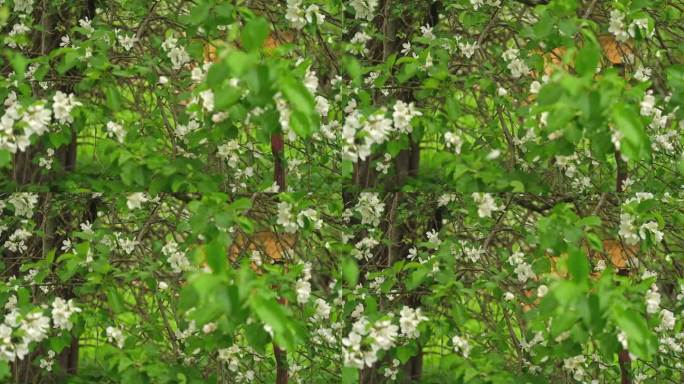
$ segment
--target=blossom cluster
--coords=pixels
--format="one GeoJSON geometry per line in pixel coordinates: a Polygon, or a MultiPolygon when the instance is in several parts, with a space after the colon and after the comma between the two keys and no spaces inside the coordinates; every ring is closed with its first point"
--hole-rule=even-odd
{"type": "Polygon", "coordinates": [[[417,328],[420,323],[429,319],[421,314],[420,308],[414,309],[404,306],[400,312],[399,327],[392,321],[392,317],[371,322],[364,316],[359,317],[353,324],[349,334],[342,339],[344,365],[359,368],[370,367],[378,361],[379,353],[394,348],[401,339],[408,340],[417,338],[421,335],[417,328]]]}
{"type": "Polygon", "coordinates": [[[4,320],[0,327],[0,360],[12,362],[24,359],[29,353],[32,347],[49,337],[51,325],[57,332],[61,330],[70,331],[73,325],[72,316],[76,313],[81,312],[80,308],[76,307],[72,299],[67,300],[57,297],[52,301],[51,318],[44,313],[48,306],[37,307],[29,311],[23,311],[18,307],[16,296],[12,296],[5,306],[7,311],[4,315],[4,320]]]}

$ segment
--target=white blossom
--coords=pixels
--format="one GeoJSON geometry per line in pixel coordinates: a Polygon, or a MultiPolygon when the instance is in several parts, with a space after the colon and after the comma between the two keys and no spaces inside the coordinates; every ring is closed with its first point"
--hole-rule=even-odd
{"type": "Polygon", "coordinates": [[[634,218],[630,214],[624,213],[620,215],[620,226],[618,234],[621,236],[628,245],[634,245],[639,242],[639,238],[635,231],[635,228],[633,222],[634,218]]]}
{"type": "Polygon", "coordinates": [[[362,224],[369,224],[374,226],[378,226],[382,215],[385,209],[384,203],[379,198],[379,194],[372,192],[361,192],[357,203],[354,209],[360,214],[362,224]]]}
{"type": "Polygon", "coordinates": [[[277,224],[283,226],[285,232],[290,233],[296,233],[298,226],[296,222],[292,213],[292,205],[286,202],[280,202],[277,206],[278,210],[277,217],[277,224]]]}
{"type": "Polygon", "coordinates": [[[39,362],[40,364],[40,368],[50,372],[52,371],[52,367],[54,362],[54,358],[56,354],[54,350],[49,350],[47,353],[47,358],[41,358],[39,362]]]}
{"type": "Polygon", "coordinates": [[[415,117],[423,115],[420,111],[416,110],[414,103],[406,103],[398,99],[393,106],[393,113],[392,115],[393,119],[394,127],[397,131],[405,133],[412,133],[411,120],[415,117]]]}
{"type": "Polygon", "coordinates": [[[483,218],[487,217],[491,217],[492,213],[501,209],[501,207],[497,206],[495,201],[493,197],[488,193],[479,193],[477,192],[472,194],[473,199],[478,205],[478,213],[479,217],[483,218]]]}
{"type": "Polygon", "coordinates": [[[46,151],[46,157],[43,157],[39,158],[39,165],[41,168],[45,168],[46,170],[50,170],[52,166],[54,154],[54,149],[50,148],[49,147],[46,151]]]}
{"type": "Polygon", "coordinates": [[[309,68],[307,68],[304,78],[304,85],[311,94],[315,94],[318,88],[318,85],[319,81],[315,71],[313,71],[309,68]]]}
{"type": "Polygon", "coordinates": [[[288,141],[294,141],[297,137],[295,132],[291,129],[290,124],[291,111],[289,105],[280,92],[277,92],[273,97],[277,110],[279,114],[279,121],[284,134],[288,141]]]}
{"type": "Polygon", "coordinates": [[[423,37],[429,40],[433,40],[436,38],[433,32],[433,27],[428,24],[420,27],[420,29],[422,36],[423,37]]]}
{"type": "Polygon", "coordinates": [[[549,289],[546,285],[540,285],[537,289],[537,296],[541,298],[545,296],[548,293],[549,289]]]}
{"type": "Polygon", "coordinates": [[[639,66],[636,71],[634,75],[634,78],[642,82],[648,81],[650,79],[652,72],[653,71],[649,68],[641,66],[639,66]]]}
{"type": "Polygon", "coordinates": [[[646,231],[651,232],[656,243],[660,243],[663,240],[664,236],[663,232],[658,229],[658,222],[651,221],[646,223],[642,224],[639,230],[639,235],[642,239],[646,239],[646,231]]]}
{"type": "Polygon", "coordinates": [[[317,298],[315,301],[316,307],[316,312],[314,315],[314,319],[319,320],[326,320],[329,318],[331,311],[331,307],[325,300],[321,298],[317,298]]]}
{"type": "Polygon", "coordinates": [[[464,338],[460,336],[456,335],[452,337],[453,348],[454,346],[454,351],[458,353],[460,352],[463,356],[463,357],[468,358],[470,353],[471,347],[468,341],[464,338]]]}
{"type": "Polygon", "coordinates": [[[475,53],[478,47],[479,47],[477,43],[465,42],[458,42],[458,47],[463,55],[464,55],[466,59],[470,59],[475,53]]]}
{"type": "Polygon", "coordinates": [[[461,153],[461,149],[463,142],[460,136],[457,135],[451,132],[446,132],[444,135],[444,139],[446,143],[447,148],[453,148],[456,154],[460,154],[461,153]]]}
{"type": "Polygon", "coordinates": [[[302,0],[287,0],[287,6],[285,15],[285,19],[289,22],[292,27],[296,29],[302,29],[306,24],[305,11],[302,6],[302,0]]]}
{"type": "Polygon", "coordinates": [[[175,241],[169,240],[162,248],[162,254],[167,257],[167,261],[170,265],[172,269],[175,273],[180,273],[186,270],[190,267],[190,263],[186,256],[183,252],[179,250],[178,245],[175,241]]]}
{"type": "Polygon", "coordinates": [[[212,112],[214,109],[214,94],[212,90],[208,89],[203,91],[202,90],[199,95],[202,100],[202,104],[203,108],[209,112],[212,112]]]}
{"type": "Polygon", "coordinates": [[[403,306],[400,312],[400,319],[399,321],[402,335],[409,338],[416,338],[420,336],[420,332],[417,328],[420,323],[429,319],[423,315],[420,308],[413,309],[407,306],[403,306]]]}
{"type": "Polygon", "coordinates": [[[91,37],[95,30],[92,26],[92,20],[90,20],[87,16],[79,20],[79,26],[85,30],[85,33],[87,37],[91,37]]]}
{"type": "Polygon", "coordinates": [[[371,351],[387,350],[391,349],[395,345],[399,330],[399,327],[391,322],[391,320],[382,320],[375,323],[370,330],[369,335],[373,340],[373,344],[371,344],[371,351]]]}
{"type": "Polygon", "coordinates": [[[668,331],[673,330],[676,322],[676,318],[672,312],[666,309],[662,309],[660,313],[661,315],[661,322],[657,329],[660,332],[668,331]]]}
{"type": "Polygon", "coordinates": [[[628,341],[626,333],[624,331],[620,331],[617,336],[618,341],[622,346],[625,349],[629,348],[628,347],[628,341]]]}
{"type": "Polygon", "coordinates": [[[653,95],[651,89],[644,95],[644,99],[640,103],[640,112],[642,116],[650,116],[654,114],[655,108],[655,98],[653,95]]]}
{"type": "Polygon", "coordinates": [[[308,302],[311,292],[311,286],[310,282],[304,279],[298,279],[296,283],[297,302],[300,304],[304,304],[308,302]]]}
{"type": "Polygon", "coordinates": [[[135,192],[127,196],[127,200],[126,204],[129,210],[133,210],[140,209],[145,202],[149,201],[147,194],[143,192],[135,192]]]}
{"type": "Polygon", "coordinates": [[[202,332],[205,334],[209,334],[213,332],[217,329],[217,324],[213,322],[208,322],[210,323],[206,323],[202,328],[202,332]]]}
{"type": "Polygon", "coordinates": [[[54,325],[57,328],[67,330],[71,330],[73,324],[71,323],[70,318],[74,313],[81,312],[81,309],[75,306],[73,302],[73,299],[65,300],[59,297],[56,297],[52,304],[52,317],[54,325]]]}
{"type": "Polygon", "coordinates": [[[47,333],[50,327],[50,319],[41,312],[32,312],[25,316],[25,317],[20,323],[20,327],[24,334],[23,338],[27,343],[35,342],[39,342],[43,340],[47,337],[47,333]]]}
{"type": "Polygon", "coordinates": [[[117,138],[115,139],[121,143],[123,143],[126,135],[126,131],[123,126],[119,124],[112,121],[109,121],[106,125],[107,135],[108,137],[117,138]]]}
{"type": "Polygon", "coordinates": [[[585,372],[585,367],[584,367],[586,359],[584,355],[578,355],[573,357],[567,358],[563,360],[563,368],[568,371],[572,374],[574,379],[581,382],[584,378],[585,372]]]}
{"type": "Polygon", "coordinates": [[[357,19],[365,19],[371,21],[375,16],[375,9],[378,4],[378,0],[350,0],[349,5],[354,9],[355,13],[357,19]]]}
{"type": "Polygon", "coordinates": [[[122,331],[118,328],[112,326],[108,326],[106,329],[106,333],[107,341],[111,343],[115,343],[118,348],[123,348],[125,340],[125,338],[122,331]]]}
{"type": "Polygon", "coordinates": [[[658,291],[658,287],[653,283],[651,287],[647,292],[645,296],[647,308],[647,314],[653,314],[658,312],[660,308],[661,295],[658,291]]]}
{"type": "Polygon", "coordinates": [[[624,42],[630,37],[625,29],[625,24],[624,20],[625,16],[621,11],[614,9],[610,11],[610,18],[608,31],[615,36],[616,40],[620,42],[624,42]]]}
{"type": "Polygon", "coordinates": [[[20,217],[31,218],[33,215],[34,208],[38,201],[38,195],[34,193],[21,192],[11,194],[7,201],[10,204],[14,207],[14,211],[15,215],[20,217]]]}
{"type": "Polygon", "coordinates": [[[117,39],[119,43],[126,51],[130,51],[133,47],[139,40],[136,36],[132,35],[119,34],[118,36],[117,34],[117,39]]]}
{"type": "Polygon", "coordinates": [[[47,131],[52,118],[52,111],[41,104],[34,104],[27,108],[26,112],[23,115],[21,121],[27,124],[25,128],[24,128],[26,136],[29,137],[33,135],[41,136],[47,131]]]}
{"type": "Polygon", "coordinates": [[[172,63],[173,70],[178,70],[184,65],[192,60],[189,55],[183,46],[178,45],[178,40],[170,34],[162,44],[162,48],[167,54],[172,63]]]}
{"type": "Polygon", "coordinates": [[[19,13],[30,14],[33,10],[33,4],[34,0],[15,0],[14,3],[14,12],[19,13]]]}

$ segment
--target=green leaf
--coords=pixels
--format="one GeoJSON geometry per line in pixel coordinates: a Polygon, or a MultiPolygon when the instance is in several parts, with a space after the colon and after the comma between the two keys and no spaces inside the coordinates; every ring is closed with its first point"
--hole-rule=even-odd
{"type": "Polygon", "coordinates": [[[225,80],[229,78],[230,74],[230,69],[227,64],[223,62],[219,62],[212,65],[209,69],[207,75],[206,83],[215,90],[220,90],[226,88],[224,84],[225,80]]]}
{"type": "Polygon", "coordinates": [[[593,233],[590,232],[585,234],[585,236],[588,241],[591,248],[596,250],[599,251],[603,251],[603,246],[602,241],[599,236],[593,233]]]}
{"type": "Polygon", "coordinates": [[[0,149],[0,168],[2,168],[9,164],[10,164],[12,157],[11,153],[9,151],[0,149]]]}
{"type": "Polygon", "coordinates": [[[459,101],[455,96],[451,95],[446,98],[445,103],[445,107],[447,115],[450,120],[455,121],[460,117],[460,111],[461,107],[459,101]]]}
{"type": "Polygon", "coordinates": [[[418,63],[413,61],[404,65],[401,71],[397,77],[398,83],[404,83],[412,78],[418,71],[420,67],[418,63]]]}
{"type": "Polygon", "coordinates": [[[613,319],[621,330],[624,331],[627,336],[629,351],[641,358],[645,359],[649,359],[651,355],[655,352],[657,343],[649,329],[646,320],[636,311],[615,306],[613,312],[613,319]]]}
{"type": "Polygon", "coordinates": [[[285,312],[282,308],[280,304],[271,298],[265,298],[259,294],[252,297],[252,308],[262,322],[271,326],[276,333],[283,333],[286,329],[285,324],[287,321],[287,317],[285,312]]]}
{"type": "Polygon", "coordinates": [[[254,17],[246,23],[242,31],[242,43],[244,48],[248,51],[252,51],[257,50],[263,46],[263,43],[268,36],[269,32],[269,24],[263,17],[254,17]]]}
{"type": "Polygon", "coordinates": [[[124,307],[123,300],[118,292],[114,287],[109,287],[106,292],[107,297],[110,307],[114,313],[120,313],[124,311],[124,307]]]}
{"type": "Polygon", "coordinates": [[[602,223],[600,217],[593,215],[589,216],[587,216],[578,221],[577,225],[578,227],[583,226],[596,227],[601,225],[602,223]]]}
{"type": "Polygon", "coordinates": [[[290,119],[290,125],[292,129],[298,136],[302,137],[306,137],[313,132],[313,127],[312,123],[307,115],[300,111],[296,110],[292,112],[290,119]]]}
{"type": "Polygon", "coordinates": [[[256,56],[240,51],[236,50],[229,53],[226,57],[225,62],[231,70],[234,76],[240,76],[247,70],[251,67],[256,64],[257,60],[256,56]]]}
{"type": "Polygon", "coordinates": [[[542,40],[552,33],[554,26],[554,19],[547,14],[540,18],[534,26],[533,24],[532,30],[534,33],[534,38],[542,40]]]}
{"type": "Polygon", "coordinates": [[[582,250],[573,247],[570,251],[568,258],[568,269],[574,281],[579,282],[584,282],[588,280],[590,269],[590,265],[588,260],[586,256],[582,250]]]}
{"type": "Polygon", "coordinates": [[[217,4],[213,10],[213,12],[217,19],[217,22],[224,24],[222,25],[227,25],[231,23],[233,19],[233,13],[234,7],[230,4],[217,4]]]}
{"type": "Polygon", "coordinates": [[[190,280],[193,288],[197,296],[194,296],[191,292],[187,292],[191,299],[192,298],[198,297],[202,300],[206,300],[210,298],[214,291],[216,291],[223,283],[220,278],[221,277],[211,274],[203,273],[194,275],[190,280]]]}
{"type": "Polygon", "coordinates": [[[119,93],[115,86],[109,86],[104,89],[106,95],[107,105],[112,111],[117,111],[121,109],[121,98],[119,93]]]}
{"type": "Polygon", "coordinates": [[[243,212],[249,210],[252,206],[252,200],[248,198],[238,198],[230,204],[230,208],[235,211],[238,212],[243,212]]]}
{"type": "Polygon", "coordinates": [[[265,350],[265,346],[269,341],[269,335],[264,329],[262,325],[258,323],[253,323],[245,326],[245,336],[250,346],[251,346],[257,351],[263,353],[265,350]]]}
{"type": "Polygon", "coordinates": [[[315,119],[315,105],[313,97],[302,83],[290,77],[284,77],[281,83],[281,89],[291,108],[292,112],[290,119],[290,123],[293,131],[302,137],[306,137],[315,131],[317,121],[315,119]]]}
{"type": "Polygon", "coordinates": [[[214,273],[220,273],[225,270],[225,266],[227,262],[225,243],[219,238],[217,238],[205,245],[204,249],[205,249],[207,261],[208,264],[211,268],[214,273]]]}
{"type": "Polygon", "coordinates": [[[65,262],[64,266],[59,269],[57,273],[61,281],[65,282],[75,275],[78,271],[81,265],[79,261],[75,259],[71,258],[65,262]]]}
{"type": "Polygon", "coordinates": [[[219,110],[225,109],[235,104],[241,98],[242,94],[240,90],[236,88],[228,86],[222,86],[216,91],[215,96],[215,108],[219,110]]]}
{"type": "Polygon", "coordinates": [[[294,348],[294,339],[292,334],[288,328],[289,323],[291,322],[281,304],[278,303],[275,299],[265,297],[259,294],[257,294],[252,296],[250,302],[252,309],[257,315],[260,320],[271,327],[278,342],[287,349],[291,349],[294,348]]]}
{"type": "Polygon", "coordinates": [[[346,258],[342,264],[342,273],[345,280],[350,287],[355,287],[358,281],[359,271],[356,261],[351,258],[346,258]]]}
{"type": "Polygon", "coordinates": [[[24,78],[25,70],[29,62],[29,61],[25,56],[18,52],[13,51],[9,58],[13,69],[17,78],[22,79],[24,78]]]}
{"type": "Polygon", "coordinates": [[[412,273],[411,274],[409,279],[406,283],[407,289],[412,290],[416,288],[425,280],[428,275],[428,269],[421,266],[412,273]]]}
{"type": "Polygon", "coordinates": [[[553,104],[560,99],[564,92],[563,88],[557,84],[550,83],[543,86],[540,90],[538,96],[537,101],[540,106],[553,104]]]}
{"type": "Polygon", "coordinates": [[[417,351],[417,348],[415,342],[412,342],[404,346],[398,347],[396,351],[396,355],[402,364],[406,363],[412,356],[416,355],[417,351]]]}
{"type": "Polygon", "coordinates": [[[300,81],[297,81],[291,77],[283,77],[281,84],[281,89],[285,97],[290,104],[290,106],[293,110],[300,111],[308,115],[314,111],[315,105],[314,98],[300,81]]]}
{"type": "Polygon", "coordinates": [[[359,382],[359,374],[358,369],[351,367],[343,367],[342,370],[342,383],[345,384],[354,384],[359,382]]]}
{"type": "Polygon", "coordinates": [[[614,334],[608,333],[603,333],[597,336],[598,346],[600,352],[605,359],[613,359],[615,353],[617,353],[619,349],[619,342],[617,338],[614,334]]]}
{"type": "Polygon", "coordinates": [[[0,360],[0,379],[8,378],[9,377],[11,372],[8,362],[3,360],[0,360]]]}
{"type": "Polygon", "coordinates": [[[359,62],[354,57],[348,56],[343,59],[343,64],[345,69],[349,75],[354,85],[360,85],[363,72],[362,68],[359,62]]]}
{"type": "MultiPolygon", "coordinates": [[[[65,332],[60,335],[49,338],[50,349],[56,351],[54,352],[60,353],[65,348],[71,344],[72,334],[65,332]]],[[[1,374],[0,377],[1,379],[1,374]]]]}
{"type": "Polygon", "coordinates": [[[648,137],[644,130],[643,124],[639,115],[634,108],[624,104],[615,105],[612,113],[612,117],[616,127],[623,134],[624,138],[621,143],[625,144],[621,146],[622,152],[632,160],[637,160],[644,159],[648,154],[650,146],[648,137]]]}
{"type": "Polygon", "coordinates": [[[82,60],[81,55],[78,51],[74,50],[70,50],[64,55],[63,59],[57,67],[58,74],[63,74],[73,67],[82,60]]]}
{"type": "Polygon", "coordinates": [[[211,7],[213,2],[202,2],[192,9],[188,21],[193,25],[199,25],[203,23],[208,17],[210,13],[211,7]]]}
{"type": "Polygon", "coordinates": [[[601,51],[593,40],[586,40],[585,44],[578,52],[575,61],[575,69],[578,74],[582,76],[592,76],[595,74],[597,66],[601,56],[601,51]]]}

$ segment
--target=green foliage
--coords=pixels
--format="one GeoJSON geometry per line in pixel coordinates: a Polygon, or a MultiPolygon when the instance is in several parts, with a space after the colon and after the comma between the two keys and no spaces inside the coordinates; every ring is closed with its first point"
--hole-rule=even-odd
{"type": "Polygon", "coordinates": [[[0,299],[0,382],[71,383],[203,383],[284,382],[329,383],[528,383],[661,382],[682,376],[683,201],[684,53],[681,5],[657,0],[620,0],[612,2],[471,0],[411,2],[330,0],[149,2],[119,1],[105,3],[14,0],[0,5],[0,68],[0,299]]]}

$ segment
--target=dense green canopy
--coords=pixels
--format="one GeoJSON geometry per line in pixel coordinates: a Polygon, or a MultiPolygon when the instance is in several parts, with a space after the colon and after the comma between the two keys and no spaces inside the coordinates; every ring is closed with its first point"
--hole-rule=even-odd
{"type": "Polygon", "coordinates": [[[23,383],[411,383],[663,383],[684,381],[684,155],[684,3],[679,0],[199,0],[77,1],[55,0],[0,0],[0,377],[0,381],[23,383]]]}

